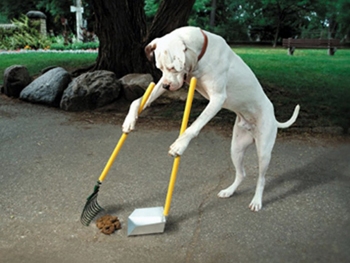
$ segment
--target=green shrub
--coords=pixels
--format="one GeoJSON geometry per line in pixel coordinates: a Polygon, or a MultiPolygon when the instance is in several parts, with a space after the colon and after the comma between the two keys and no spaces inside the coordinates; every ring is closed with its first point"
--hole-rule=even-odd
{"type": "Polygon", "coordinates": [[[51,44],[50,49],[55,50],[81,50],[94,49],[98,49],[99,45],[99,43],[97,42],[86,42],[88,43],[78,42],[71,43],[67,45],[64,45],[66,44],[60,42],[56,42],[51,44]]]}
{"type": "Polygon", "coordinates": [[[13,19],[12,22],[15,26],[15,28],[7,29],[1,29],[0,45],[0,49],[10,50],[23,49],[44,49],[50,47],[51,41],[46,37],[41,35],[36,28],[29,25],[29,20],[27,16],[23,15],[18,19],[13,19]]]}
{"type": "MultiPolygon", "coordinates": [[[[94,49],[98,49],[99,45],[99,41],[91,42],[74,42],[65,44],[65,40],[62,36],[50,37],[49,38],[41,35],[35,27],[38,25],[33,24],[29,24],[29,19],[23,15],[17,20],[15,19],[11,22],[16,26],[9,28],[0,28],[0,49],[6,50],[29,49],[40,49],[63,50],[79,50],[94,49]]],[[[72,36],[68,39],[74,39],[74,36],[72,36]]]]}

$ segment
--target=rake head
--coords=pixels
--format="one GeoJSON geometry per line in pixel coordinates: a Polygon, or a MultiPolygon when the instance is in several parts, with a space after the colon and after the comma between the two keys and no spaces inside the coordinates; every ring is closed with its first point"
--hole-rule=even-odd
{"type": "Polygon", "coordinates": [[[94,188],[94,192],[87,198],[87,201],[82,212],[80,220],[83,225],[88,226],[95,216],[102,211],[103,211],[103,208],[98,204],[97,199],[98,192],[101,184],[102,183],[98,181],[94,188]]]}

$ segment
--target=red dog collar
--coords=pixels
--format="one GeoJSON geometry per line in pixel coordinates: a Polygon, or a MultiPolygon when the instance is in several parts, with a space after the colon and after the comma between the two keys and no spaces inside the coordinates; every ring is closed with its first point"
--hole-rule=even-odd
{"type": "Polygon", "coordinates": [[[203,35],[204,39],[204,41],[203,46],[201,52],[198,57],[198,61],[203,57],[206,51],[208,43],[208,38],[207,36],[201,28],[200,30],[203,35]]]}

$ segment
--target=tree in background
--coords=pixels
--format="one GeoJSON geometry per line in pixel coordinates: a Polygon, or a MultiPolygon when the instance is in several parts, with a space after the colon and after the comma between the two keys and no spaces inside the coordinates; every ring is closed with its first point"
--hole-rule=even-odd
{"type": "Polygon", "coordinates": [[[319,22],[320,27],[319,28],[327,30],[328,36],[323,36],[330,38],[340,38],[344,40],[348,40],[350,35],[350,0],[339,0],[335,1],[325,0],[318,0],[315,5],[314,12],[315,19],[319,22]]]}
{"type": "Polygon", "coordinates": [[[0,3],[0,12],[4,18],[5,16],[8,23],[11,19],[16,18],[18,19],[21,15],[26,13],[30,10],[36,8],[35,3],[35,1],[31,0],[14,1],[8,0],[1,0],[0,3]]]}
{"type": "Polygon", "coordinates": [[[261,5],[260,9],[261,11],[261,15],[269,26],[271,27],[273,34],[273,45],[275,48],[280,37],[283,33],[282,32],[283,29],[288,31],[293,32],[293,29],[297,29],[303,21],[303,17],[305,17],[312,9],[312,5],[311,0],[304,0],[300,1],[290,0],[263,0],[259,2],[261,5]]]}
{"type": "MultiPolygon", "coordinates": [[[[264,0],[260,1],[250,0],[114,0],[83,0],[85,18],[89,16],[90,21],[94,21],[96,33],[100,41],[100,47],[95,69],[104,69],[114,71],[119,77],[132,72],[149,72],[156,76],[158,71],[146,60],[143,52],[144,46],[154,38],[162,36],[176,28],[187,24],[201,27],[223,36],[228,42],[247,41],[261,41],[273,43],[274,47],[283,38],[289,37],[336,38],[348,39],[350,31],[350,0],[298,0],[264,0]]],[[[45,13],[48,17],[48,29],[55,28],[55,25],[59,24],[62,17],[67,18],[71,29],[74,30],[75,14],[70,12],[70,5],[74,4],[74,0],[23,0],[19,2],[11,0],[0,0],[0,17],[2,21],[16,17],[32,9],[37,9],[45,13]]],[[[61,33],[57,29],[54,34],[61,33]]]]}
{"type": "Polygon", "coordinates": [[[346,40],[350,32],[350,0],[301,0],[297,1],[293,0],[266,0],[258,1],[248,0],[246,4],[242,5],[246,10],[250,9],[244,19],[248,20],[247,26],[250,27],[253,33],[262,35],[262,39],[268,40],[272,40],[275,47],[277,43],[282,38],[291,37],[326,38],[340,38],[346,40]],[[329,34],[322,34],[326,30],[329,34]]]}
{"type": "MultiPolygon", "coordinates": [[[[181,17],[182,13],[187,17],[187,11],[191,12],[188,21],[189,25],[198,26],[222,35],[228,42],[241,41],[268,41],[275,44],[285,37],[321,37],[325,38],[330,37],[347,40],[349,35],[350,15],[350,0],[298,0],[264,0],[260,1],[250,0],[192,0],[194,3],[192,9],[177,10],[178,4],[168,18],[163,20],[167,24],[173,17],[181,17]]],[[[0,0],[0,22],[7,23],[13,18],[17,18],[31,9],[37,9],[45,13],[48,18],[47,23],[48,29],[52,29],[55,34],[61,33],[62,29],[60,21],[62,17],[66,18],[71,31],[75,31],[75,14],[70,12],[70,5],[74,5],[74,0],[23,0],[19,2],[11,0],[0,0]]],[[[145,17],[147,28],[150,28],[163,0],[144,0],[145,17]]],[[[89,31],[93,31],[94,16],[92,15],[91,0],[83,0],[84,10],[84,18],[88,20],[89,31]]],[[[154,34],[149,30],[150,39],[154,34]]],[[[137,1],[129,3],[137,6],[137,1]]],[[[169,5],[173,5],[173,1],[169,1],[169,5]]],[[[154,28],[155,32],[160,30],[154,28]]]]}
{"type": "Polygon", "coordinates": [[[143,0],[92,0],[92,5],[96,19],[96,33],[99,38],[100,44],[98,57],[94,69],[96,70],[101,69],[114,71],[119,78],[129,73],[140,73],[149,72],[155,76],[159,76],[158,72],[147,60],[144,54],[144,48],[148,42],[153,39],[164,35],[181,26],[187,25],[186,24],[195,0],[172,0],[162,1],[149,28],[147,27],[145,10],[143,0]]]}
{"type": "MultiPolygon", "coordinates": [[[[75,4],[75,0],[23,0],[19,1],[7,0],[0,0],[0,17],[4,23],[8,23],[14,18],[18,19],[22,15],[26,13],[31,10],[37,10],[43,12],[47,17],[47,29],[53,32],[55,35],[62,34],[63,27],[62,26],[62,18],[68,23],[64,26],[70,31],[75,33],[75,13],[70,12],[70,6],[75,4]]],[[[87,26],[92,26],[88,29],[91,31],[93,30],[93,24],[91,18],[91,14],[89,6],[89,0],[85,1],[83,1],[84,11],[84,17],[90,20],[87,26]]]]}
{"type": "Polygon", "coordinates": [[[350,31],[350,0],[339,0],[335,1],[329,0],[264,0],[260,1],[250,0],[197,0],[194,6],[195,13],[191,15],[189,23],[193,25],[197,25],[222,35],[228,42],[241,41],[270,41],[275,47],[282,38],[293,37],[326,38],[330,37],[335,38],[348,39],[350,31]]]}
{"type": "Polygon", "coordinates": [[[241,41],[249,41],[249,36],[248,27],[250,15],[245,7],[247,1],[239,0],[197,0],[194,5],[192,13],[189,20],[189,25],[197,26],[223,36],[228,42],[241,41]]]}

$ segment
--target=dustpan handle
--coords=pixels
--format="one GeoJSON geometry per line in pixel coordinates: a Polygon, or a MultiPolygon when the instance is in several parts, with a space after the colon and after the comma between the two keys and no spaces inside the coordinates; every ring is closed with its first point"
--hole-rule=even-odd
{"type": "MultiPolygon", "coordinates": [[[[180,156],[176,156],[174,160],[172,171],[169,184],[168,189],[166,200],[163,213],[164,216],[168,216],[170,208],[173,192],[176,180],[178,168],[180,163],[180,156]]],[[[186,130],[190,114],[192,104],[195,90],[197,81],[196,77],[192,77],[191,80],[187,98],[185,107],[184,114],[180,131],[180,136],[186,130]]]]}
{"type": "MultiPolygon", "coordinates": [[[[101,183],[104,180],[108,173],[116,158],[126,139],[128,135],[128,133],[123,133],[118,142],[115,148],[106,165],[100,176],[98,181],[101,183]]],[[[151,82],[149,85],[142,98],[138,112],[139,115],[142,112],[143,108],[155,86],[155,83],[151,82]]]]}

